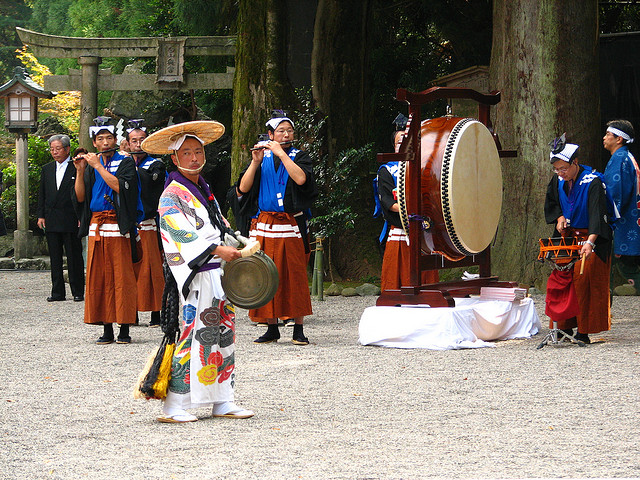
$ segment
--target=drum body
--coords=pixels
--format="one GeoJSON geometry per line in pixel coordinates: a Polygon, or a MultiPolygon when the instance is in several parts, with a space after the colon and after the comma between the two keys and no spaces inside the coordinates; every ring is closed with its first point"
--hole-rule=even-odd
{"type": "Polygon", "coordinates": [[[540,250],[538,260],[550,264],[554,269],[561,270],[569,270],[580,257],[580,251],[585,239],[575,236],[571,237],[561,237],[545,238],[539,239],[540,250]]]}
{"type": "MultiPolygon", "coordinates": [[[[453,262],[481,252],[489,246],[495,235],[501,214],[502,198],[502,175],[498,151],[493,137],[485,125],[475,119],[452,117],[441,117],[421,122],[421,196],[419,200],[422,210],[422,216],[430,218],[430,228],[422,230],[421,249],[425,254],[438,253],[453,262]]],[[[407,210],[407,199],[419,193],[411,191],[411,182],[408,162],[400,162],[398,186],[398,200],[403,228],[408,234],[410,217],[416,213],[407,210]]]]}

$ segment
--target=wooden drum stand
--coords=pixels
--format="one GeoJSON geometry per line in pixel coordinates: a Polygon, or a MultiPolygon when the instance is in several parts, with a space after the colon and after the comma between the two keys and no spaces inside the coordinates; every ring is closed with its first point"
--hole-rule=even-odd
{"type": "MultiPolygon", "coordinates": [[[[489,132],[498,149],[498,157],[514,157],[517,152],[501,150],[497,135],[493,133],[490,117],[490,106],[500,102],[500,93],[482,94],[474,90],[465,88],[434,87],[419,93],[410,92],[405,89],[397,89],[396,99],[409,103],[409,121],[399,153],[383,153],[377,155],[378,163],[385,163],[393,161],[407,162],[399,168],[406,168],[406,190],[411,193],[405,198],[408,222],[408,231],[410,254],[410,283],[397,290],[388,290],[382,293],[377,301],[376,306],[392,306],[426,304],[432,307],[455,307],[454,297],[465,297],[471,294],[479,294],[482,286],[517,288],[517,282],[500,282],[496,276],[491,276],[490,242],[482,250],[474,251],[472,246],[468,249],[465,241],[456,238],[448,239],[453,241],[455,251],[451,254],[441,253],[443,249],[435,248],[435,253],[423,252],[424,232],[428,229],[437,233],[451,222],[444,211],[444,220],[429,226],[430,214],[423,205],[423,199],[429,197],[430,192],[422,189],[425,182],[421,171],[424,166],[421,149],[423,130],[421,123],[421,105],[441,99],[461,98],[474,100],[479,103],[478,119],[456,119],[464,128],[478,126],[489,132]],[[438,270],[478,265],[480,275],[478,279],[421,284],[421,272],[425,270],[438,270]]],[[[494,230],[489,233],[491,240],[495,234],[494,230]]],[[[499,193],[501,202],[501,171],[499,193]]],[[[477,173],[482,175],[482,168],[478,168],[477,173]]],[[[440,201],[439,188],[436,201],[440,201]]],[[[448,205],[443,205],[442,209],[446,210],[448,205]]],[[[445,150],[451,149],[449,144],[445,150]]]]}

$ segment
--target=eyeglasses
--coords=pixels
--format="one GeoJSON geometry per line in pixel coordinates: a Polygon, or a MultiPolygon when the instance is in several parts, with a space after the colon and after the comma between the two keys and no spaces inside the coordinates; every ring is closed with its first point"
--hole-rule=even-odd
{"type": "Polygon", "coordinates": [[[567,172],[571,167],[571,166],[567,167],[559,168],[555,168],[552,170],[556,173],[560,173],[563,174],[567,172]]]}
{"type": "Polygon", "coordinates": [[[51,147],[50,150],[50,152],[57,152],[66,150],[66,147],[51,147]]]}

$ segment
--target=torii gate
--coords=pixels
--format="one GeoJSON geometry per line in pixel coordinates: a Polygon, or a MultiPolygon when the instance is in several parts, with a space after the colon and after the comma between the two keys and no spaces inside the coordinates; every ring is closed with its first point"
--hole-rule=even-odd
{"type": "Polygon", "coordinates": [[[44,77],[44,89],[52,91],[81,91],[81,105],[79,143],[82,147],[89,149],[93,146],[87,130],[97,115],[97,98],[99,90],[112,91],[161,90],[179,91],[201,89],[232,89],[234,67],[227,67],[226,73],[201,73],[189,74],[183,72],[184,60],[185,56],[235,56],[236,48],[236,36],[157,37],[111,38],[91,38],[56,36],[44,34],[16,27],[18,35],[23,44],[28,45],[36,56],[48,58],[77,58],[82,70],[70,69],[68,75],[52,75],[44,77]],[[111,73],[110,69],[98,70],[103,57],[156,57],[156,74],[116,75],[111,73]]]}

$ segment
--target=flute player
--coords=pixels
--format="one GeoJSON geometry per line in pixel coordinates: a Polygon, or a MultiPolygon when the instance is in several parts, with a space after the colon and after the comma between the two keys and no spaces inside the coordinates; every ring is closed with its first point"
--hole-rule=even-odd
{"type": "Polygon", "coordinates": [[[309,341],[303,332],[303,318],[312,313],[307,276],[307,263],[309,250],[307,220],[310,216],[310,208],[318,193],[313,173],[311,156],[291,145],[294,140],[294,122],[281,110],[275,110],[272,118],[267,122],[269,141],[253,147],[251,163],[240,177],[236,185],[241,213],[253,218],[250,231],[251,238],[259,241],[262,249],[274,262],[278,270],[280,281],[275,297],[265,306],[248,311],[252,321],[268,324],[267,332],[258,338],[254,343],[268,343],[277,341],[280,337],[277,323],[279,319],[294,323],[292,341],[295,345],[307,345],[309,341]]]}
{"type": "Polygon", "coordinates": [[[115,130],[108,117],[96,117],[94,126],[89,127],[90,137],[98,153],[89,153],[73,158],[77,173],[72,196],[80,224],[80,236],[88,236],[84,322],[88,324],[103,325],[103,335],[95,342],[100,345],[116,342],[122,344],[132,343],[128,328],[136,321],[136,278],[134,272],[134,262],[139,261],[141,253],[136,246],[137,229],[136,224],[142,219],[143,211],[139,193],[140,186],[135,163],[131,157],[126,157],[117,152],[115,130]],[[113,323],[120,324],[118,338],[114,338],[113,323]]]}

